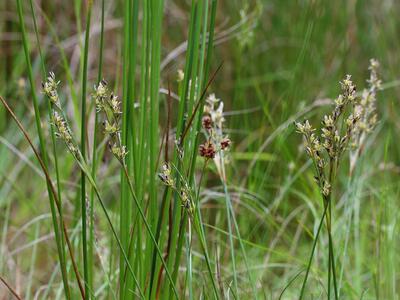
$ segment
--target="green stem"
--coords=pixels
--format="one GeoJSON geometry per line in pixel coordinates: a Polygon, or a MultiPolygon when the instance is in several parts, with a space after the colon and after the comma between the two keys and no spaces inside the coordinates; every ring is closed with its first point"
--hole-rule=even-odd
{"type": "Polygon", "coordinates": [[[230,249],[232,264],[233,281],[234,289],[235,294],[238,295],[238,288],[237,277],[236,266],[235,255],[233,237],[231,220],[230,205],[230,197],[227,188],[226,183],[222,180],[223,182],[225,198],[226,214],[227,219],[228,223],[228,229],[229,237],[230,249]]]}
{"type": "Polygon", "coordinates": [[[332,274],[334,289],[335,300],[338,300],[338,292],[336,276],[335,259],[333,246],[333,242],[331,234],[330,230],[328,233],[329,234],[329,238],[331,241],[330,246],[329,244],[331,256],[332,272],[332,274]]]}
{"type": "Polygon", "coordinates": [[[145,298],[142,290],[136,277],[125,250],[124,251],[123,246],[113,225],[110,217],[105,206],[104,201],[103,201],[98,188],[95,182],[90,173],[90,170],[82,156],[78,157],[75,157],[76,161],[81,169],[85,174],[89,182],[93,188],[98,199],[102,209],[105,215],[113,235],[117,242],[120,251],[122,255],[122,258],[127,266],[130,273],[131,274],[138,289],[141,297],[143,299],[145,298]]]}
{"type": "Polygon", "coordinates": [[[331,243],[332,245],[330,230],[331,223],[330,219],[331,213],[331,208],[330,199],[327,201],[330,201],[326,204],[328,207],[328,211],[326,220],[326,224],[328,232],[328,245],[329,243],[328,250],[328,273],[327,292],[328,300],[330,300],[330,296],[331,280],[331,267],[332,265],[331,260],[332,256],[331,249],[331,243]]]}
{"type": "MultiPolygon", "coordinates": [[[[28,74],[29,81],[30,81],[35,117],[36,128],[38,133],[40,148],[42,154],[44,166],[48,169],[48,156],[43,136],[43,133],[41,125],[40,114],[37,96],[35,90],[35,85],[32,68],[28,43],[28,39],[26,33],[23,15],[23,11],[22,7],[21,0],[17,0],[18,15],[20,24],[24,51],[27,66],[28,74]]],[[[71,299],[66,268],[66,263],[65,263],[61,233],[58,222],[57,217],[55,205],[55,200],[50,190],[50,185],[47,181],[47,187],[54,230],[57,247],[58,254],[60,261],[61,271],[65,294],[67,299],[71,299]]]]}
{"type": "Polygon", "coordinates": [[[215,299],[219,299],[218,289],[217,288],[214,277],[211,267],[211,264],[209,256],[205,239],[203,231],[201,229],[202,225],[201,227],[198,216],[198,210],[196,210],[196,215],[194,225],[197,234],[198,234],[201,245],[204,255],[206,262],[207,267],[211,280],[213,288],[215,299]]]}
{"type": "MultiPolygon", "coordinates": [[[[94,190],[92,186],[90,194],[90,207],[89,238],[88,252],[89,280],[89,286],[91,290],[93,290],[94,284],[94,277],[93,273],[94,263],[94,242],[95,237],[94,228],[94,190]]],[[[101,27],[100,39],[99,48],[99,62],[97,82],[98,84],[102,79],[103,56],[104,40],[104,30],[105,8],[105,0],[102,0],[101,27]]],[[[92,150],[92,171],[91,173],[94,180],[96,180],[97,158],[97,138],[96,140],[98,129],[98,115],[99,114],[95,113],[94,129],[93,133],[92,150]]]]}
{"type": "MultiPolygon", "coordinates": [[[[252,289],[254,299],[258,299],[257,294],[256,287],[255,285],[251,274],[249,265],[246,252],[244,247],[239,229],[236,218],[235,219],[234,211],[228,191],[227,186],[225,181],[222,181],[224,186],[224,191],[227,202],[225,203],[229,206],[230,214],[229,212],[228,217],[229,219],[231,214],[233,222],[235,228],[239,243],[244,260],[247,272],[252,289]]],[[[237,292],[236,295],[238,295],[237,292]]]]}
{"type": "MultiPolygon", "coordinates": [[[[89,46],[90,28],[91,14],[92,2],[93,1],[89,0],[87,8],[87,12],[86,29],[85,35],[84,54],[83,61],[82,80],[81,103],[81,141],[80,150],[83,157],[86,158],[86,101],[87,79],[88,57],[89,46]]],[[[86,181],[85,172],[81,171],[81,212],[82,240],[83,262],[84,274],[85,290],[85,294],[87,298],[90,293],[89,278],[88,255],[87,227],[86,197],[86,181]]]]}
{"type": "MultiPolygon", "coordinates": [[[[329,248],[328,253],[329,251],[328,264],[328,299],[330,299],[331,285],[331,275],[333,275],[334,290],[335,298],[337,300],[337,293],[336,274],[333,249],[333,243],[331,231],[332,225],[332,196],[330,192],[329,196],[325,197],[324,200],[328,206],[327,221],[328,238],[329,248]]],[[[335,175],[335,170],[338,169],[334,167],[337,165],[337,160],[332,158],[330,159],[329,178],[329,182],[332,186],[335,175]]]]}
{"type": "Polygon", "coordinates": [[[131,194],[140,215],[143,221],[156,250],[159,257],[164,267],[166,273],[169,280],[174,293],[177,299],[179,299],[178,293],[170,273],[167,266],[157,242],[156,239],[148,222],[141,206],[135,194],[134,190],[133,185],[129,177],[128,171],[125,165],[123,164],[122,163],[123,172],[125,175],[128,185],[131,194]]]}
{"type": "Polygon", "coordinates": [[[320,221],[312,247],[311,253],[309,259],[306,271],[305,277],[303,281],[300,293],[299,300],[303,299],[305,288],[308,277],[315,251],[319,235],[322,228],[323,223],[326,215],[328,206],[326,204],[324,207],[324,211],[320,221]]]}

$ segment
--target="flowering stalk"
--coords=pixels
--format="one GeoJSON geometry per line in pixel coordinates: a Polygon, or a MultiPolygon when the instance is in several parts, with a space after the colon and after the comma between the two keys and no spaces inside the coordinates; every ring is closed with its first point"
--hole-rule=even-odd
{"type": "Polygon", "coordinates": [[[307,120],[302,123],[295,123],[298,132],[302,134],[305,141],[307,154],[312,160],[314,167],[315,175],[315,179],[319,187],[324,203],[324,212],[314,240],[313,246],[300,294],[300,299],[302,299],[316,245],[323,221],[326,215],[326,224],[328,232],[329,247],[328,268],[328,300],[330,296],[330,276],[333,275],[333,279],[335,299],[338,298],[335,270],[335,263],[333,251],[333,244],[331,228],[332,216],[331,208],[332,188],[334,184],[336,174],[338,171],[341,158],[346,149],[350,148],[350,177],[355,166],[356,162],[362,151],[365,140],[366,134],[370,132],[376,123],[377,118],[375,112],[376,92],[380,89],[381,83],[377,75],[378,62],[372,59],[370,62],[370,77],[367,81],[369,85],[368,89],[364,90],[360,99],[356,94],[356,88],[351,80],[351,76],[347,75],[341,83],[342,94],[335,100],[335,107],[331,114],[324,116],[322,123],[321,135],[317,136],[314,129],[307,120]],[[345,110],[351,110],[347,118],[344,115],[345,110]]]}
{"type": "Polygon", "coordinates": [[[57,111],[57,108],[53,108],[53,122],[57,130],[56,135],[58,137],[66,144],[67,148],[72,155],[82,171],[92,186],[101,206],[110,227],[120,249],[124,260],[127,265],[128,269],[134,280],[142,299],[144,296],[143,292],[140,288],[140,286],[135,275],[132,267],[129,261],[125,251],[123,250],[121,242],[115,230],[110,217],[105,206],[94,179],[93,178],[89,167],[78,146],[74,138],[71,130],[66,119],[63,115],[62,110],[57,111]]]}
{"type": "MultiPolygon", "coordinates": [[[[356,123],[359,119],[358,115],[354,114],[354,110],[356,103],[356,88],[351,80],[351,76],[347,75],[341,83],[342,94],[335,100],[335,107],[331,114],[324,116],[322,123],[322,133],[319,137],[314,134],[315,130],[310,124],[308,120],[303,123],[295,123],[297,131],[303,135],[306,145],[306,152],[313,162],[315,171],[315,178],[320,190],[324,204],[324,212],[322,220],[326,217],[326,225],[328,232],[329,249],[328,264],[328,300],[330,297],[330,289],[331,273],[333,276],[335,299],[338,298],[332,236],[331,231],[331,200],[332,188],[341,156],[347,147],[352,137],[356,123]],[[347,118],[343,127],[340,126],[345,110],[350,107],[352,111],[347,118]]],[[[300,299],[302,299],[312,258],[311,256],[301,290],[300,299]]],[[[320,226],[317,235],[319,235],[320,226]]]]}
{"type": "Polygon", "coordinates": [[[377,122],[376,105],[376,95],[379,90],[381,90],[381,81],[378,76],[379,62],[371,58],[369,67],[370,73],[369,79],[367,81],[369,87],[363,90],[360,100],[356,105],[355,109],[360,118],[355,129],[354,136],[351,144],[350,157],[350,176],[352,175],[358,159],[361,155],[365,146],[365,142],[368,135],[374,128],[377,122]]]}
{"type": "MultiPolygon", "coordinates": [[[[55,74],[52,72],[50,72],[46,82],[42,83],[42,92],[47,96],[48,114],[51,123],[53,119],[53,107],[57,107],[60,108],[60,102],[58,94],[57,88],[60,82],[55,80],[55,74]]],[[[56,177],[57,189],[57,196],[59,200],[60,204],[60,223],[64,222],[63,218],[62,207],[62,200],[60,180],[60,175],[58,157],[56,147],[56,141],[55,126],[51,124],[50,129],[50,133],[53,151],[54,159],[54,165],[56,177]]],[[[63,254],[60,260],[61,267],[63,280],[67,299],[70,299],[70,293],[69,289],[68,284],[65,284],[67,280],[66,270],[65,265],[65,252],[64,247],[60,247],[63,254]]],[[[42,62],[43,76],[46,77],[46,70],[45,68],[39,41],[38,36],[36,30],[36,36],[38,43],[40,57],[42,62]]],[[[63,231],[61,231],[61,242],[63,245],[65,238],[63,235],[63,231]]],[[[36,27],[35,15],[33,8],[31,6],[34,22],[36,27]]]]}
{"type": "Polygon", "coordinates": [[[240,245],[250,283],[252,286],[253,295],[257,300],[256,288],[250,272],[247,257],[241,237],[238,225],[236,221],[235,215],[228,190],[226,176],[225,167],[226,159],[225,155],[231,144],[231,140],[224,134],[223,130],[225,119],[223,115],[223,111],[224,103],[220,99],[216,98],[215,94],[211,94],[207,99],[203,111],[202,125],[204,134],[206,141],[199,146],[199,154],[207,160],[212,158],[217,168],[218,173],[224,188],[227,221],[232,262],[233,274],[233,281],[236,295],[239,292],[236,273],[236,266],[232,228],[234,227],[239,240],[240,245]]]}

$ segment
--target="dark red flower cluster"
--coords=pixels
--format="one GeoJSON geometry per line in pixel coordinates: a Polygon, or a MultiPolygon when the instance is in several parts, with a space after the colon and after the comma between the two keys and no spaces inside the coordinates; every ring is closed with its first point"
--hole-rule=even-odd
{"type": "Polygon", "coordinates": [[[212,128],[212,120],[210,116],[208,115],[207,115],[202,118],[202,125],[204,129],[209,130],[212,128]]]}
{"type": "Polygon", "coordinates": [[[214,145],[210,140],[199,146],[199,150],[200,156],[210,159],[210,158],[214,158],[216,153],[216,150],[214,145]]]}
{"type": "Polygon", "coordinates": [[[223,150],[224,150],[230,146],[231,142],[232,141],[228,138],[223,138],[225,139],[222,139],[220,143],[222,151],[223,150]]]}

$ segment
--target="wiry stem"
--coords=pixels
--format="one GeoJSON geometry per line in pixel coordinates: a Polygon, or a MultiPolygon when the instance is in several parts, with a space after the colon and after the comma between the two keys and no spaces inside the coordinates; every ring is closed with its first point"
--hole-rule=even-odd
{"type": "Polygon", "coordinates": [[[12,295],[18,300],[22,300],[22,299],[15,290],[16,289],[12,288],[2,276],[0,276],[0,280],[7,288],[12,295]]]}
{"type": "Polygon", "coordinates": [[[321,229],[327,212],[328,207],[329,206],[325,205],[322,217],[321,218],[313,243],[311,252],[306,270],[305,278],[304,278],[301,289],[300,293],[299,300],[302,300],[304,295],[305,288],[311,266],[315,251],[321,229]]]}

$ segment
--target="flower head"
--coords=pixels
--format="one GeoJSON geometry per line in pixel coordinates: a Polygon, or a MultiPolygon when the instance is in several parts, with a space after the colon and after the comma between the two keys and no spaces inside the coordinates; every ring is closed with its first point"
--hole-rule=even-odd
{"type": "Polygon", "coordinates": [[[171,174],[171,169],[168,163],[164,163],[162,167],[162,171],[158,174],[158,176],[162,182],[166,185],[171,187],[175,187],[175,182],[171,174]]]}
{"type": "Polygon", "coordinates": [[[216,151],[214,144],[210,141],[209,140],[199,146],[199,150],[200,156],[204,157],[208,159],[213,158],[215,157],[216,151]]]}
{"type": "Polygon", "coordinates": [[[112,153],[121,163],[125,161],[124,160],[127,154],[127,151],[125,146],[118,145],[116,142],[115,144],[111,144],[110,148],[112,153]]]}
{"type": "Polygon", "coordinates": [[[43,93],[48,97],[52,104],[60,108],[60,102],[57,90],[60,81],[56,81],[54,72],[50,72],[49,75],[44,83],[42,83],[43,93]]]}
{"type": "Polygon", "coordinates": [[[222,139],[220,143],[221,149],[221,150],[225,150],[226,149],[230,146],[231,142],[232,141],[228,138],[226,137],[222,139]]]}
{"type": "Polygon", "coordinates": [[[102,80],[101,80],[97,86],[94,86],[94,92],[92,95],[95,100],[96,105],[96,109],[98,112],[104,110],[105,108],[105,100],[108,95],[108,92],[107,83],[104,79],[102,80]]]}
{"type": "Polygon", "coordinates": [[[209,130],[212,128],[213,124],[211,117],[209,115],[205,115],[204,117],[203,115],[202,121],[202,125],[204,129],[209,130]]]}
{"type": "Polygon", "coordinates": [[[78,152],[78,149],[75,144],[73,140],[70,128],[69,128],[67,123],[61,114],[60,115],[57,111],[53,111],[52,121],[57,130],[56,135],[59,138],[63,140],[69,150],[73,155],[77,156],[78,152]]]}
{"type": "Polygon", "coordinates": [[[112,111],[112,113],[117,115],[122,113],[120,108],[121,106],[121,102],[116,95],[112,94],[111,93],[109,100],[109,105],[112,111]]]}

